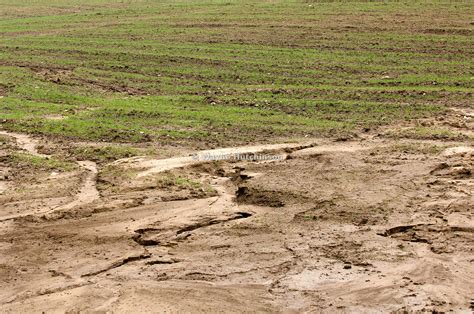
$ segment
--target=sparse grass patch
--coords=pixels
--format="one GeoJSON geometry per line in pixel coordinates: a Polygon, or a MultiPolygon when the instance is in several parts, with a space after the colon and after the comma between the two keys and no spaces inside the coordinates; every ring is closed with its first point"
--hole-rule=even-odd
{"type": "Polygon", "coordinates": [[[419,154],[428,155],[436,155],[444,151],[450,145],[440,145],[428,143],[401,143],[385,147],[373,149],[378,152],[395,153],[419,154]]]}
{"type": "Polygon", "coordinates": [[[160,174],[156,177],[157,187],[162,188],[167,188],[188,189],[199,189],[203,188],[203,183],[202,183],[184,175],[179,175],[168,171],[160,174]]]}
{"type": "Polygon", "coordinates": [[[156,187],[159,189],[163,189],[175,191],[186,190],[190,192],[193,195],[201,197],[209,197],[217,194],[216,190],[208,183],[204,181],[198,180],[192,176],[184,172],[179,171],[167,171],[159,174],[155,176],[156,182],[156,187]]]}
{"type": "Polygon", "coordinates": [[[12,141],[11,137],[3,135],[0,134],[0,144],[8,144],[13,142],[13,139],[12,141]]]}
{"type": "Polygon", "coordinates": [[[423,139],[431,139],[454,140],[463,140],[467,138],[467,136],[461,133],[445,129],[438,128],[424,127],[413,127],[409,128],[388,131],[386,135],[393,138],[400,138],[423,139]]]}
{"type": "Polygon", "coordinates": [[[36,156],[26,153],[15,152],[8,156],[9,161],[16,165],[16,166],[25,167],[49,171],[53,170],[60,171],[71,171],[77,169],[77,165],[74,163],[60,160],[53,158],[36,156]]]}

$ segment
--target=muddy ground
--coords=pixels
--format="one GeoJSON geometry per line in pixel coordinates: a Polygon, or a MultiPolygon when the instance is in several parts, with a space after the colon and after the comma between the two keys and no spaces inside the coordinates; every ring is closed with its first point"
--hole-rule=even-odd
{"type": "Polygon", "coordinates": [[[77,161],[70,170],[56,171],[24,167],[10,161],[9,154],[23,152],[45,158],[56,144],[52,139],[2,132],[0,193],[0,308],[2,313],[17,312],[110,311],[115,312],[311,312],[315,311],[350,312],[421,310],[434,311],[471,311],[474,303],[474,259],[473,180],[472,111],[451,110],[450,115],[430,123],[442,123],[467,136],[456,140],[436,139],[396,139],[377,134],[364,134],[349,140],[305,139],[296,143],[244,147],[202,152],[194,155],[192,150],[175,151],[173,158],[135,157],[99,164],[89,161],[77,161]],[[221,156],[233,153],[279,157],[272,160],[203,160],[210,156],[221,156]]]}

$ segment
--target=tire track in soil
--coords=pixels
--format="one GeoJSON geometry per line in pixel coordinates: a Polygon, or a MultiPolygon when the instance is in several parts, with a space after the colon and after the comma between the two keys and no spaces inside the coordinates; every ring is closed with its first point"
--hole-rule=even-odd
{"type": "MultiPolygon", "coordinates": [[[[48,207],[38,211],[24,213],[0,218],[0,223],[32,215],[41,215],[50,213],[61,210],[68,210],[83,205],[88,204],[100,198],[99,192],[96,187],[97,172],[98,172],[96,163],[91,161],[78,161],[77,163],[81,169],[83,169],[87,174],[82,183],[82,185],[79,191],[75,196],[74,200],[66,204],[57,206],[52,208],[48,207]]],[[[38,157],[49,158],[52,156],[39,153],[37,149],[38,141],[25,134],[13,133],[4,131],[0,131],[0,135],[11,137],[15,139],[17,144],[21,149],[26,151],[30,154],[38,157]]]]}

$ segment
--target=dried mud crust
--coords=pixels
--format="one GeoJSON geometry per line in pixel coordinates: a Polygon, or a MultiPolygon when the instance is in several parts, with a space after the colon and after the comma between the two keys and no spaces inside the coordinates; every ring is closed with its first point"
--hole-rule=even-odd
{"type": "MultiPolygon", "coordinates": [[[[159,160],[148,157],[133,157],[100,166],[96,175],[85,163],[52,179],[49,172],[41,170],[20,177],[14,163],[2,165],[2,171],[9,168],[8,187],[0,198],[3,217],[10,217],[0,222],[0,283],[10,289],[0,289],[0,307],[3,312],[36,311],[106,311],[123,312],[140,310],[199,311],[215,312],[223,307],[232,311],[340,311],[344,312],[424,310],[428,311],[469,310],[474,290],[473,265],[473,151],[470,142],[400,141],[368,138],[356,141],[336,142],[319,140],[309,145],[287,145],[271,147],[234,148],[229,151],[260,151],[266,154],[281,154],[285,157],[273,162],[238,161],[196,162],[185,155],[159,160]],[[24,197],[19,187],[26,182],[31,184],[35,198],[24,197]],[[93,186],[99,194],[91,195],[92,201],[80,190],[93,186]],[[20,215],[11,218],[10,208],[18,208],[20,215]]],[[[3,155],[28,147],[35,153],[37,147],[26,137],[24,142],[11,139],[0,147],[3,155]]]]}

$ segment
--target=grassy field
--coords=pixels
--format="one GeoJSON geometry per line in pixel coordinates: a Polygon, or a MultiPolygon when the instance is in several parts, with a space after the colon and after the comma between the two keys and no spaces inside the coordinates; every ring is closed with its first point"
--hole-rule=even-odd
{"type": "Polygon", "coordinates": [[[0,127],[9,130],[57,136],[78,140],[129,142],[155,141],[189,143],[199,141],[212,146],[308,136],[339,135],[441,113],[446,107],[471,105],[473,90],[473,2],[359,2],[277,1],[81,1],[52,0],[40,1],[0,0],[0,127]]]}

